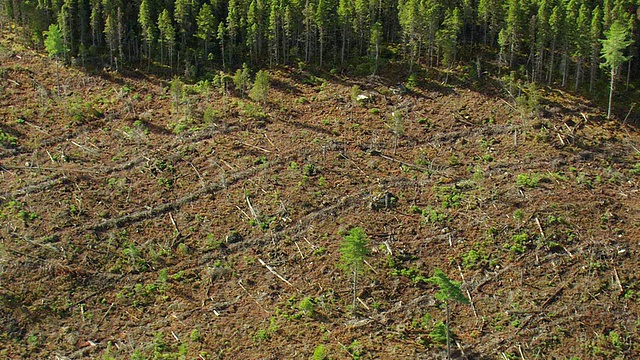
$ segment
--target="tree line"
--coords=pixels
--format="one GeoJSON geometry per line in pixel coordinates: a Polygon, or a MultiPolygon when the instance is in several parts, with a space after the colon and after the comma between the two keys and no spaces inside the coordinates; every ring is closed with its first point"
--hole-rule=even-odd
{"type": "Polygon", "coordinates": [[[162,67],[168,70],[201,73],[209,69],[238,69],[245,63],[255,68],[284,64],[311,64],[323,67],[339,68],[351,64],[362,64],[373,74],[384,57],[403,56],[411,70],[415,65],[450,66],[460,63],[474,64],[479,61],[478,54],[494,53],[502,65],[525,71],[531,80],[593,90],[598,79],[607,79],[608,71],[599,69],[603,61],[601,44],[613,23],[620,24],[632,43],[624,52],[626,60],[615,73],[626,76],[627,83],[640,77],[639,44],[640,0],[293,0],[21,0],[0,0],[0,27],[9,20],[20,25],[25,39],[38,47],[43,44],[43,34],[52,23],[59,27],[64,45],[63,58],[107,62],[113,66],[131,64],[162,67]]]}

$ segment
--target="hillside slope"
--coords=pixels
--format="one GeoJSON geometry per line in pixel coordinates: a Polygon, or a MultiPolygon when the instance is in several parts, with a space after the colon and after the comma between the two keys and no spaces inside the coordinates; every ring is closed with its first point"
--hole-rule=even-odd
{"type": "Polygon", "coordinates": [[[58,88],[55,63],[37,52],[17,47],[5,39],[0,47],[0,310],[0,355],[4,358],[185,358],[266,359],[303,358],[444,358],[446,348],[436,333],[446,309],[434,298],[438,288],[426,281],[438,267],[460,284],[471,305],[452,304],[451,319],[455,358],[632,358],[638,356],[640,284],[638,278],[640,139],[635,129],[604,121],[602,110],[589,106],[584,100],[554,89],[531,90],[517,101],[504,92],[510,87],[515,95],[519,86],[487,78],[480,81],[450,77],[449,85],[431,71],[407,92],[396,91],[397,80],[383,77],[356,79],[291,69],[272,69],[272,85],[266,105],[206,84],[182,85],[139,73],[86,72],[62,66],[58,88]],[[357,315],[351,315],[351,274],[339,267],[343,235],[353,227],[361,227],[370,237],[370,255],[357,287],[357,315]],[[362,90],[363,101],[355,101],[356,85],[362,90]]]}

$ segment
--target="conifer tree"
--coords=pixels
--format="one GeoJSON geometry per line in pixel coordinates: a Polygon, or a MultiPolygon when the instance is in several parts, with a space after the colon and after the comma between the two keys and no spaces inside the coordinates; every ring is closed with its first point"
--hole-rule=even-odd
{"type": "Polygon", "coordinates": [[[319,65],[322,66],[323,64],[323,59],[327,28],[330,26],[329,18],[329,14],[332,9],[329,8],[330,4],[328,0],[318,0],[314,19],[318,29],[319,33],[319,65]]]}
{"type": "Polygon", "coordinates": [[[458,42],[458,37],[462,27],[462,21],[459,10],[457,7],[452,10],[448,10],[440,30],[438,30],[436,37],[442,53],[442,61],[444,65],[451,66],[455,60],[456,50],[458,42]]]}
{"type": "Polygon", "coordinates": [[[192,2],[188,0],[176,0],[174,7],[174,19],[178,26],[178,31],[181,36],[182,51],[186,51],[186,46],[187,38],[189,34],[190,20],[191,8],[192,2]]]}
{"type": "Polygon", "coordinates": [[[626,61],[628,61],[628,57],[625,56],[623,52],[631,45],[633,41],[629,39],[629,32],[625,25],[619,21],[614,21],[609,29],[605,33],[605,39],[601,41],[602,43],[601,57],[606,61],[600,65],[603,68],[608,68],[610,72],[610,88],[607,115],[607,119],[610,119],[611,115],[611,107],[614,88],[614,81],[620,65],[626,61]]]}
{"type": "Polygon", "coordinates": [[[576,32],[572,38],[573,44],[573,53],[572,55],[575,60],[576,66],[574,91],[577,91],[579,86],[582,73],[583,59],[588,58],[590,47],[589,34],[590,22],[589,24],[590,13],[586,5],[582,4],[580,7],[577,20],[575,23],[576,32]]]}
{"type": "Polygon", "coordinates": [[[602,33],[602,11],[600,7],[596,6],[592,13],[590,31],[589,36],[591,46],[590,61],[590,76],[589,93],[593,92],[593,90],[597,73],[596,70],[597,70],[601,45],[600,40],[602,33]]]}
{"type": "Polygon", "coordinates": [[[262,102],[264,106],[268,98],[268,95],[270,83],[270,77],[268,72],[264,70],[259,70],[256,74],[255,80],[252,89],[250,90],[249,97],[255,101],[262,102]]]}
{"type": "Polygon", "coordinates": [[[340,248],[341,258],[341,264],[344,269],[352,274],[353,278],[353,291],[352,312],[355,316],[356,311],[357,289],[357,278],[358,274],[362,273],[364,269],[364,261],[369,252],[368,246],[369,240],[363,229],[359,227],[355,227],[349,231],[348,235],[346,235],[340,248]]]}
{"type": "Polygon", "coordinates": [[[151,49],[153,42],[155,39],[155,25],[152,19],[148,0],[143,0],[140,6],[139,10],[138,21],[142,30],[142,37],[144,41],[147,46],[147,70],[149,70],[152,56],[151,49]]]}
{"type": "Polygon", "coordinates": [[[246,16],[246,23],[245,27],[246,37],[246,46],[249,51],[249,58],[253,64],[259,64],[262,59],[265,35],[268,24],[267,11],[264,0],[251,0],[246,16]]]}
{"type": "Polygon", "coordinates": [[[240,6],[237,0],[229,0],[228,7],[228,11],[226,21],[226,26],[225,33],[228,37],[229,41],[228,43],[227,52],[229,56],[229,66],[234,67],[234,62],[233,60],[236,55],[237,40],[240,34],[241,21],[240,6]]]}
{"type": "Polygon", "coordinates": [[[221,21],[218,25],[217,33],[216,36],[220,44],[221,50],[222,61],[222,65],[223,69],[226,68],[225,63],[225,40],[226,34],[224,22],[221,21]]]}
{"type": "Polygon", "coordinates": [[[92,38],[92,45],[94,48],[102,44],[102,31],[104,23],[102,17],[102,4],[101,0],[92,0],[92,3],[90,15],[90,23],[92,38]]]}
{"type": "Polygon", "coordinates": [[[562,33],[563,29],[563,16],[562,9],[556,5],[553,9],[549,19],[550,41],[551,41],[550,56],[547,81],[550,86],[553,79],[554,67],[554,61],[556,53],[556,48],[562,33]]]}
{"type": "Polygon", "coordinates": [[[208,3],[204,3],[201,8],[198,15],[196,20],[197,28],[196,33],[196,37],[203,41],[203,56],[208,59],[209,51],[209,43],[211,39],[215,36],[218,26],[211,7],[208,3]]]}
{"type": "Polygon", "coordinates": [[[353,12],[351,0],[339,0],[337,12],[341,30],[340,62],[344,64],[346,53],[346,48],[351,36],[352,22],[353,22],[352,17],[353,12]]]}
{"type": "Polygon", "coordinates": [[[536,17],[537,24],[536,27],[536,59],[534,69],[534,80],[539,79],[542,75],[543,65],[546,58],[545,57],[546,48],[548,44],[550,35],[549,26],[549,20],[551,9],[549,5],[550,0],[541,0],[538,9],[536,17]]]}
{"type": "Polygon", "coordinates": [[[176,34],[171,17],[168,10],[164,9],[160,14],[158,20],[158,27],[160,34],[159,39],[161,43],[160,50],[161,48],[161,62],[165,63],[164,62],[163,55],[163,49],[166,45],[167,51],[167,55],[169,59],[169,65],[172,70],[173,66],[173,49],[175,48],[176,34]]]}
{"type": "Polygon", "coordinates": [[[514,55],[519,49],[521,37],[523,31],[521,15],[523,11],[520,7],[519,0],[508,0],[507,15],[505,28],[502,30],[506,33],[503,34],[503,44],[500,46],[506,46],[509,51],[509,67],[513,67],[514,55]]]}
{"type": "Polygon", "coordinates": [[[54,58],[56,63],[56,67],[57,89],[58,95],[60,95],[60,89],[59,66],[59,59],[62,54],[66,51],[61,31],[57,25],[51,24],[49,27],[48,31],[45,32],[45,48],[48,53],[50,57],[54,58]]]}
{"type": "Polygon", "coordinates": [[[452,301],[464,304],[469,304],[469,299],[461,293],[460,283],[451,281],[445,273],[441,269],[436,268],[432,277],[428,279],[428,282],[432,283],[438,286],[439,290],[435,295],[436,299],[444,303],[446,308],[446,331],[447,353],[447,358],[451,359],[450,332],[450,304],[452,301]]]}
{"type": "Polygon", "coordinates": [[[237,69],[234,75],[233,80],[236,90],[240,92],[242,97],[244,98],[246,90],[249,84],[250,80],[249,68],[246,63],[244,63],[242,69],[237,69]]]}
{"type": "Polygon", "coordinates": [[[372,74],[375,75],[377,71],[380,51],[380,46],[382,38],[382,25],[380,20],[373,25],[371,30],[370,47],[371,58],[373,59],[372,74]]]}
{"type": "Polygon", "coordinates": [[[281,25],[282,20],[281,15],[281,7],[278,1],[275,0],[271,2],[269,18],[268,27],[268,37],[269,59],[269,64],[279,64],[280,55],[280,45],[281,37],[280,35],[282,26],[281,25]]]}

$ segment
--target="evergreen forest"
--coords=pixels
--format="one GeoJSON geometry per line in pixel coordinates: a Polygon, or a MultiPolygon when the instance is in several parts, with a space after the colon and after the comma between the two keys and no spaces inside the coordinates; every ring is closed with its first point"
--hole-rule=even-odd
{"type": "Polygon", "coordinates": [[[346,69],[361,75],[372,74],[389,59],[402,59],[412,72],[416,66],[439,66],[451,69],[458,65],[467,65],[469,72],[482,75],[484,61],[495,61],[532,81],[593,93],[600,80],[606,87],[611,72],[628,86],[640,75],[639,45],[640,1],[636,0],[273,0],[130,0],[0,0],[0,23],[5,27],[12,19],[26,42],[37,47],[44,45],[44,35],[52,23],[59,29],[63,43],[61,56],[66,60],[115,67],[134,66],[154,71],[183,74],[194,77],[205,75],[212,70],[234,70],[246,63],[254,69],[278,65],[309,65],[336,71],[346,69]],[[626,43],[620,44],[622,60],[614,68],[605,66],[602,48],[607,32],[616,22],[626,43]]]}

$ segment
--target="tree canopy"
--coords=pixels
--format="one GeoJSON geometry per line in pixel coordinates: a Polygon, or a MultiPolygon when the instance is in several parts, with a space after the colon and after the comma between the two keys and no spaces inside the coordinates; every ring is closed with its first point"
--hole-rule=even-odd
{"type": "Polygon", "coordinates": [[[136,66],[143,62],[173,73],[194,69],[195,74],[213,73],[217,70],[235,70],[247,62],[253,70],[280,64],[298,65],[303,64],[332,68],[350,69],[364,75],[375,73],[390,56],[406,61],[409,74],[415,65],[452,67],[457,64],[475,64],[480,56],[495,56],[506,66],[533,80],[564,85],[569,82],[577,90],[583,88],[584,68],[589,68],[588,92],[594,89],[594,83],[608,78],[611,61],[627,62],[629,66],[619,71],[625,71],[632,82],[640,79],[640,61],[638,45],[640,36],[637,0],[608,0],[603,3],[584,0],[559,1],[555,0],[387,0],[378,2],[365,0],[233,0],[226,2],[215,0],[144,0],[133,2],[118,0],[90,0],[26,1],[0,0],[0,24],[8,19],[24,27],[24,40],[41,46],[42,37],[28,34],[43,34],[51,24],[57,25],[69,57],[81,56],[100,65],[105,63],[136,66]],[[620,32],[623,27],[632,42],[615,53],[606,48],[607,57],[599,58],[600,51],[611,36],[611,31],[620,32]]]}

